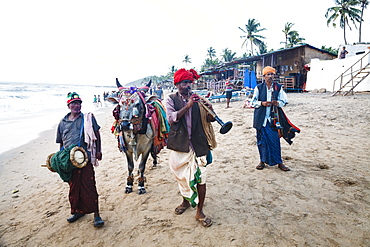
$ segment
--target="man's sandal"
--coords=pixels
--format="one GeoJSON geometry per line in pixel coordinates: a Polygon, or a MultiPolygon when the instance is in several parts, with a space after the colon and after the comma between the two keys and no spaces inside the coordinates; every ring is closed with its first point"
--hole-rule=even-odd
{"type": "Polygon", "coordinates": [[[291,169],[283,164],[278,164],[278,168],[282,170],[283,171],[288,171],[291,169]]]}
{"type": "Polygon", "coordinates": [[[186,209],[190,207],[190,205],[186,206],[178,205],[180,206],[176,207],[175,212],[176,215],[180,215],[186,211],[186,209]]]}
{"type": "Polygon", "coordinates": [[[196,218],[197,221],[204,227],[210,227],[213,223],[211,219],[207,217],[203,218],[200,219],[196,218]]]}
{"type": "Polygon", "coordinates": [[[264,169],[266,165],[264,164],[266,163],[260,162],[259,165],[256,166],[256,169],[260,170],[264,169]]]}

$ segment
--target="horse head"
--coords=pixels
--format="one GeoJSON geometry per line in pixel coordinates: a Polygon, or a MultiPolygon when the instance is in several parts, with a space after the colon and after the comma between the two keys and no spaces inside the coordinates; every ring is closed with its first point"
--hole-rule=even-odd
{"type": "Polygon", "coordinates": [[[144,113],[144,106],[142,101],[137,91],[131,94],[126,91],[121,94],[119,100],[120,110],[121,108],[120,112],[121,128],[124,130],[128,131],[129,129],[133,129],[133,125],[141,123],[144,113]]]}

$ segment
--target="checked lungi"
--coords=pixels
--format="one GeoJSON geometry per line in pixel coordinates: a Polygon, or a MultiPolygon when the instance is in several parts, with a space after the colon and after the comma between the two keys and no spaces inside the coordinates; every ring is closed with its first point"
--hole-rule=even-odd
{"type": "Polygon", "coordinates": [[[277,131],[275,131],[271,129],[269,121],[267,121],[266,126],[261,128],[260,130],[257,130],[257,144],[260,156],[260,161],[265,163],[269,165],[269,166],[273,166],[277,164],[282,164],[281,153],[280,139],[277,131]]]}
{"type": "Polygon", "coordinates": [[[70,188],[69,195],[69,199],[71,207],[71,214],[80,213],[88,214],[99,211],[98,204],[98,195],[96,187],[95,177],[95,173],[92,165],[90,161],[89,161],[86,166],[80,169],[74,169],[72,172],[72,178],[68,181],[70,188]]]}

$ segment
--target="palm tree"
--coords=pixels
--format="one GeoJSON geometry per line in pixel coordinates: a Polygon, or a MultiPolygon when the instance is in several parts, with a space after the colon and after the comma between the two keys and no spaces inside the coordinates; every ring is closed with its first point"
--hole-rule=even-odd
{"type": "Polygon", "coordinates": [[[360,15],[361,11],[355,7],[359,4],[359,0],[335,0],[335,2],[336,6],[328,8],[325,17],[329,19],[327,19],[327,23],[328,27],[331,22],[332,22],[333,26],[336,27],[336,23],[335,22],[339,16],[340,23],[340,27],[343,28],[344,34],[344,40],[345,44],[347,44],[346,35],[346,26],[348,26],[350,30],[352,30],[350,24],[349,26],[349,21],[352,21],[356,28],[356,22],[360,22],[361,24],[362,19],[360,15]],[[330,16],[328,15],[332,12],[333,12],[330,16]]]}
{"type": "Polygon", "coordinates": [[[242,48],[245,44],[247,50],[247,46],[248,42],[246,41],[250,41],[251,47],[251,53],[253,56],[253,44],[260,48],[263,42],[264,41],[260,40],[266,38],[264,37],[255,33],[266,30],[265,28],[259,29],[260,25],[260,24],[257,20],[253,19],[248,19],[248,23],[245,26],[245,30],[240,27],[238,28],[242,31],[247,35],[240,36],[241,38],[245,38],[244,42],[243,40],[242,48]]]}
{"type": "Polygon", "coordinates": [[[184,57],[183,61],[182,62],[186,63],[186,67],[188,64],[189,63],[191,63],[191,57],[190,59],[189,55],[186,54],[184,57]]]}
{"type": "Polygon", "coordinates": [[[174,65],[169,68],[170,70],[166,75],[166,79],[170,79],[173,78],[175,72],[176,72],[177,69],[174,65]]]}
{"type": "Polygon", "coordinates": [[[216,52],[214,48],[210,47],[207,51],[207,54],[211,60],[213,57],[216,57],[216,52]]]}
{"type": "Polygon", "coordinates": [[[336,55],[337,57],[338,53],[338,49],[336,47],[336,49],[331,47],[327,47],[324,45],[319,49],[324,50],[336,55]]]}
{"type": "Polygon", "coordinates": [[[219,60],[217,58],[215,59],[206,58],[206,59],[203,65],[202,66],[202,70],[204,71],[206,70],[215,68],[219,63],[219,60]]]}
{"type": "Polygon", "coordinates": [[[259,54],[258,52],[259,55],[269,52],[267,50],[267,46],[265,42],[262,42],[261,46],[259,48],[259,54]]]}
{"type": "Polygon", "coordinates": [[[299,35],[298,31],[291,31],[291,32],[288,38],[289,43],[288,43],[287,47],[293,47],[295,45],[300,45],[304,43],[302,42],[306,39],[302,37],[299,37],[299,35]]]}
{"type": "Polygon", "coordinates": [[[233,52],[227,48],[223,50],[223,56],[222,54],[223,59],[225,62],[229,62],[233,60],[236,54],[236,52],[233,52]]]}
{"type": "Polygon", "coordinates": [[[359,42],[361,42],[361,33],[362,29],[363,15],[364,10],[367,6],[370,3],[366,0],[360,0],[361,6],[361,19],[359,27],[359,42]]]}
{"type": "Polygon", "coordinates": [[[285,44],[285,48],[289,47],[288,46],[288,40],[289,36],[293,33],[292,32],[291,28],[293,27],[294,23],[287,22],[285,25],[284,31],[283,29],[282,32],[284,33],[285,37],[285,42],[280,42],[283,43],[285,44]]]}

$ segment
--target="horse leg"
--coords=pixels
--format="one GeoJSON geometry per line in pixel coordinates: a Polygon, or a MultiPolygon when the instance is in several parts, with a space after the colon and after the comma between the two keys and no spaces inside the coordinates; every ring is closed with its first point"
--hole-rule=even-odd
{"type": "Polygon", "coordinates": [[[144,175],[146,163],[149,155],[149,151],[144,154],[142,154],[142,157],[139,165],[140,177],[138,179],[138,194],[145,194],[146,192],[144,185],[145,181],[146,180],[144,175]]]}
{"type": "Polygon", "coordinates": [[[150,152],[153,159],[153,167],[156,167],[158,163],[157,160],[157,156],[154,150],[154,145],[153,145],[150,152]]]}
{"type": "Polygon", "coordinates": [[[132,153],[129,153],[127,150],[126,155],[128,167],[128,172],[127,183],[125,191],[125,193],[131,193],[133,191],[132,186],[133,188],[134,177],[132,173],[133,173],[134,165],[133,156],[132,158],[132,153]]]}

